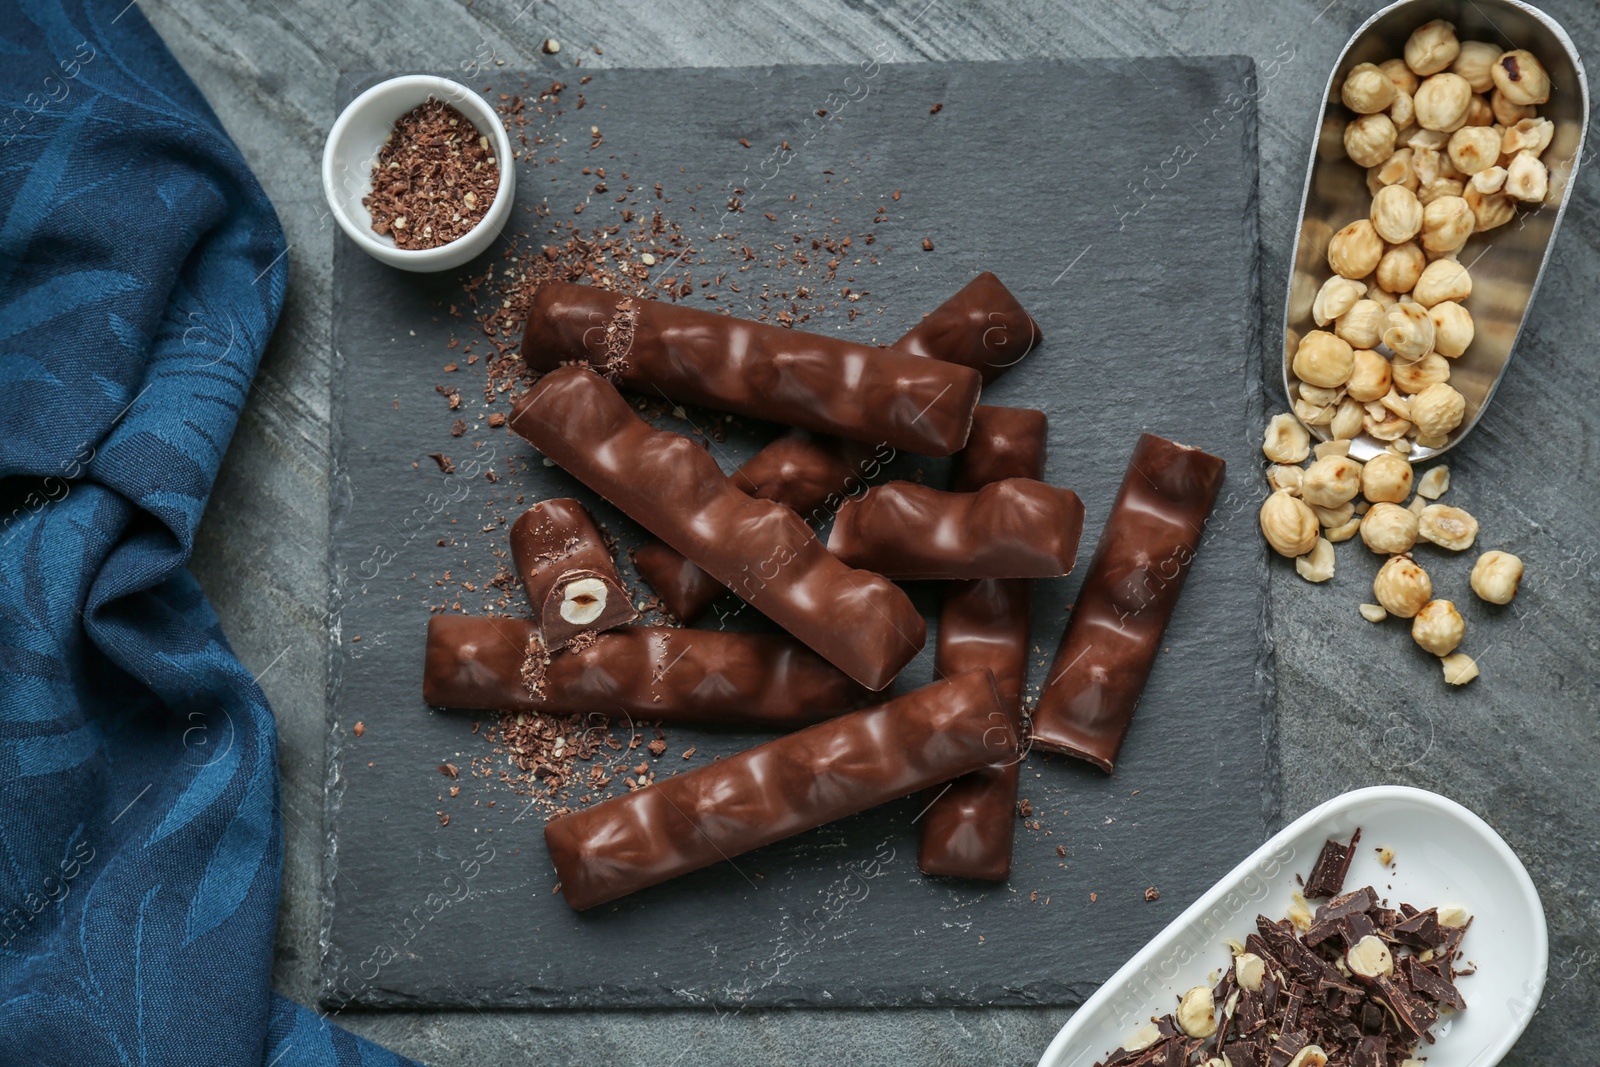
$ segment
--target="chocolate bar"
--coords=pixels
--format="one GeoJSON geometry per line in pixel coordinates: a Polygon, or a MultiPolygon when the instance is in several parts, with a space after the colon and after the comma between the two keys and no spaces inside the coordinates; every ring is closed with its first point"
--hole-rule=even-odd
{"type": "Polygon", "coordinates": [[[940,681],[877,706],[843,715],[547,823],[544,836],[567,903],[578,910],[591,908],[983,767],[1016,759],[1018,736],[987,671],[975,670],[940,681]]]}
{"type": "Polygon", "coordinates": [[[1109,773],[1114,765],[1224,477],[1224,461],[1216,456],[1145,433],[1137,444],[1032,718],[1034,744],[1083,759],[1109,773]]]}
{"type": "Polygon", "coordinates": [[[987,484],[974,492],[944,492],[906,481],[884,483],[843,504],[836,517],[827,548],[843,562],[896,579],[1031,578],[1066,575],[1073,567],[1084,518],[1083,508],[1075,493],[1028,478],[1011,478],[987,484]]]}
{"type": "MultiPolygon", "coordinates": [[[[980,769],[952,782],[931,799],[923,815],[918,864],[925,874],[1003,882],[1009,875],[1015,831],[1020,759],[1004,765],[980,769]]],[[[949,677],[972,668],[986,668],[993,674],[1003,708],[1020,723],[1023,687],[1026,679],[1032,583],[1027,579],[982,579],[953,583],[945,593],[938,626],[935,665],[937,676],[949,677]]],[[[984,476],[1042,478],[1045,469],[1046,417],[1038,411],[979,406],[968,447],[956,456],[954,487],[973,490],[984,483],[984,476]]]]}
{"type": "Polygon", "coordinates": [[[856,440],[936,456],[949,455],[965,444],[981,385],[980,375],[968,367],[669,303],[633,298],[586,286],[551,281],[540,286],[530,304],[522,349],[523,362],[536,370],[551,370],[564,363],[584,360],[620,384],[645,393],[856,440]]]}
{"type": "Polygon", "coordinates": [[[803,520],[779,503],[753,498],[735,488],[706,451],[687,437],[649,427],[621,394],[590,368],[578,364],[549,372],[515,405],[510,426],[542,453],[860,683],[875,691],[886,686],[925,643],[925,623],[905,593],[881,576],[848,567],[827,552],[803,520]]]}
{"type": "Polygon", "coordinates": [[[942,304],[891,347],[901,351],[971,367],[980,373],[986,385],[1016,364],[1042,341],[1042,329],[993,273],[984,271],[942,304]]]}
{"type": "Polygon", "coordinates": [[[536,624],[527,619],[436,615],[429,619],[423,686],[425,702],[443,707],[592,715],[650,721],[792,729],[862,706],[872,694],[789,636],[653,627],[624,627],[596,635],[592,641],[550,654],[538,644],[536,624]]]}
{"type": "Polygon", "coordinates": [[[582,632],[608,630],[635,620],[638,615],[616,569],[612,556],[592,518],[577,500],[564,498],[544,501],[526,511],[510,529],[511,553],[524,585],[543,644],[548,650],[560,649],[582,632]]]}

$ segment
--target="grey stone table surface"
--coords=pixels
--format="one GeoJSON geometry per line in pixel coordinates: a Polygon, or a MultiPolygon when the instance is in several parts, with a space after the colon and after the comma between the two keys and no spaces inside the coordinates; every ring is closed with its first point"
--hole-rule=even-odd
{"type": "MultiPolygon", "coordinates": [[[[315,175],[341,71],[527,66],[548,36],[593,67],[725,66],[858,61],[884,43],[903,61],[1243,53],[1276,74],[1259,82],[1263,337],[1274,336],[1311,125],[1327,72],[1349,32],[1379,5],[1368,0],[1150,0],[1085,0],[1080,3],[932,0],[661,0],[657,3],[391,0],[140,0],[142,8],[210,99],[274,201],[291,242],[289,298],[203,524],[194,564],[243,660],[257,672],[280,721],[286,861],[275,983],[281,992],[309,1004],[316,993],[323,805],[326,569],[332,228],[315,175]]],[[[1470,445],[1452,459],[1455,500],[1484,520],[1484,544],[1514,550],[1529,563],[1521,597],[1492,618],[1463,591],[1470,557],[1438,564],[1435,580],[1458,593],[1485,676],[1463,691],[1447,691],[1436,667],[1396,627],[1371,627],[1354,612],[1376,563],[1347,548],[1332,586],[1308,586],[1287,566],[1274,567],[1270,591],[1278,670],[1278,734],[1284,809],[1289,815],[1355,786],[1396,781],[1442,790],[1483,814],[1525,859],[1544,897],[1552,935],[1551,972],[1541,1009],[1507,1064],[1593,1063],[1600,1044],[1600,819],[1599,654],[1600,479],[1595,476],[1600,380],[1590,366],[1600,302],[1600,168],[1591,160],[1581,174],[1555,258],[1517,361],[1470,445]]],[[[1067,1015],[1064,1009],[595,1013],[344,1014],[342,1024],[431,1064],[1032,1063],[1067,1015]]],[[[1600,42],[1600,10],[1585,0],[1545,0],[1584,52],[1600,42]]],[[[1157,195],[1202,195],[1179,178],[1150,181],[1157,195]]],[[[1216,102],[1190,101],[1200,122],[1216,102]]],[[[1166,151],[1151,145],[1152,169],[1166,151]]]]}

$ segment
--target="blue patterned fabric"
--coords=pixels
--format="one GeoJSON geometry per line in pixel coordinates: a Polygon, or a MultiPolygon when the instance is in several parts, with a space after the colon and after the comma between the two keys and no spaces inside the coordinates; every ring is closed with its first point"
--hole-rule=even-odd
{"type": "Polygon", "coordinates": [[[0,0],[0,1063],[91,1065],[218,1064],[396,1064],[404,1062],[269,992],[281,862],[275,727],[261,690],[231,651],[187,564],[199,519],[283,300],[287,270],[284,239],[271,206],[201,96],[132,4],[0,0]]]}

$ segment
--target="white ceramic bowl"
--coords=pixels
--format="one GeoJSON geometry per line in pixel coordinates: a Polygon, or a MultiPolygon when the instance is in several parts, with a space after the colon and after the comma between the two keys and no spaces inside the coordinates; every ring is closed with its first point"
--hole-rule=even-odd
{"type": "Polygon", "coordinates": [[[497,114],[478,93],[453,80],[427,75],[409,75],[388,79],[364,91],[343,110],[331,129],[322,157],[322,180],[329,208],[342,229],[358,247],[380,261],[404,270],[427,273],[461,266],[485,251],[501,233],[511,212],[515,182],[515,169],[510,141],[497,114]],[[468,118],[481,134],[492,139],[501,176],[492,206],[472,231],[453,241],[429,250],[399,249],[391,238],[375,233],[363,201],[371,189],[372,164],[390,134],[396,120],[431,97],[450,104],[468,118]]]}
{"type": "Polygon", "coordinates": [[[1429,1067],[1492,1067],[1509,1051],[1537,1009],[1548,966],[1548,932],[1540,898],[1525,868],[1501,837],[1479,817],[1453,801],[1425,790],[1385,785],[1348,792],[1312,810],[1281,831],[1214,886],[1131,959],[1072,1016],[1040,1059],[1040,1067],[1090,1067],[1116,1049],[1152,1016],[1173,1012],[1183,991],[1207,982],[1209,973],[1228,964],[1225,938],[1245,939],[1258,913],[1281,919],[1290,902],[1296,875],[1306,875],[1327,838],[1345,839],[1359,826],[1363,835],[1345,882],[1346,889],[1370,885],[1393,907],[1404,901],[1419,907],[1461,905],[1475,917],[1461,948],[1478,972],[1458,983],[1468,1009],[1444,1017],[1434,1029],[1437,1043],[1420,1049],[1429,1067]],[[1381,846],[1395,850],[1394,866],[1383,869],[1374,850],[1381,846]]]}

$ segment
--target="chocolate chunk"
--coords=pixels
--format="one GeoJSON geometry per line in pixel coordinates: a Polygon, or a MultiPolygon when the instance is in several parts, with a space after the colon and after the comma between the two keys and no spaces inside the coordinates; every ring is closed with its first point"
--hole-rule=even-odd
{"type": "Polygon", "coordinates": [[[1411,945],[1423,948],[1433,948],[1439,946],[1445,937],[1438,923],[1436,907],[1425,911],[1419,912],[1393,926],[1391,933],[1395,939],[1411,945]]]}
{"type": "Polygon", "coordinates": [[[545,648],[552,651],[563,647],[581,632],[610,630],[639,617],[627,592],[623,587],[611,554],[591,517],[577,500],[566,498],[543,501],[524,513],[511,528],[510,547],[534,614],[534,620],[545,648]]]}
{"type": "Polygon", "coordinates": [[[1401,977],[1412,990],[1430,998],[1440,1004],[1447,1005],[1457,1010],[1464,1010],[1468,1005],[1451,978],[1428,964],[1422,963],[1414,957],[1407,956],[1398,961],[1401,977]]]}
{"type": "Polygon", "coordinates": [[[924,645],[926,624],[905,593],[881,576],[847,567],[827,552],[804,522],[782,504],[756,500],[735,488],[706,451],[684,436],[650,428],[616,390],[585,366],[568,366],[547,373],[516,405],[510,426],[545,455],[856,680],[874,690],[883,689],[924,645]]]}
{"type": "Polygon", "coordinates": [[[1421,998],[1408,992],[1393,977],[1381,976],[1364,982],[1372,991],[1372,995],[1386,1007],[1400,1027],[1403,1034],[1409,1041],[1418,1041],[1425,1037],[1431,1042],[1433,1036],[1427,1032],[1437,1018],[1437,1011],[1421,998]]]}
{"type": "Polygon", "coordinates": [[[892,346],[899,351],[960,364],[978,371],[986,385],[1019,362],[1042,341],[1042,329],[993,273],[984,271],[942,304],[892,346]]]}
{"type": "Polygon", "coordinates": [[[1366,936],[1376,936],[1379,928],[1365,912],[1351,912],[1339,920],[1342,926],[1342,935],[1345,947],[1349,948],[1366,936]]]}
{"type": "Polygon", "coordinates": [[[1265,1024],[1262,995],[1259,991],[1241,990],[1235,1017],[1235,1031],[1243,1035],[1252,1034],[1265,1024]]]}
{"type": "Polygon", "coordinates": [[[971,493],[943,492],[907,481],[888,482],[844,503],[837,516],[828,541],[828,549],[843,562],[899,580],[924,579],[1039,578],[1066,575],[1074,565],[1085,512],[1075,493],[1031,479],[1014,478],[991,483],[971,493]]]}
{"type": "Polygon", "coordinates": [[[1312,947],[1316,947],[1336,937],[1342,935],[1344,928],[1342,919],[1320,918],[1312,924],[1303,938],[1305,944],[1312,947]]]}
{"type": "MultiPolygon", "coordinates": [[[[577,910],[590,908],[974,770],[1017,757],[1020,725],[1004,711],[988,671],[969,671],[874,707],[844,715],[550,822],[544,833],[567,902],[577,910]]],[[[744,885],[736,872],[727,877],[744,885]]]]}
{"type": "Polygon", "coordinates": [[[1369,913],[1377,905],[1376,897],[1371,887],[1362,888],[1334,897],[1326,904],[1318,906],[1315,913],[1316,919],[1338,919],[1355,912],[1369,913]]]}
{"type": "Polygon", "coordinates": [[[1286,1067],[1293,1059],[1309,1042],[1309,1035],[1302,1031],[1289,1031],[1281,1034],[1269,1049],[1268,1067],[1286,1067]]]}
{"type": "Polygon", "coordinates": [[[1348,844],[1342,845],[1332,839],[1326,841],[1306,881],[1303,894],[1308,900],[1333,897],[1340,893],[1360,836],[1360,829],[1356,828],[1348,844]]]}
{"type": "Polygon", "coordinates": [[[1362,1036],[1355,1047],[1351,1067],[1390,1067],[1387,1044],[1384,1038],[1374,1035],[1362,1036]]]}
{"type": "Polygon", "coordinates": [[[1231,1042],[1226,1047],[1225,1051],[1232,1067],[1266,1067],[1268,1055],[1264,1034],[1247,1039],[1231,1042]]]}
{"type": "Polygon", "coordinates": [[[1146,433],[1139,439],[1032,718],[1033,742],[1042,748],[1079,757],[1110,773],[1128,729],[1224,477],[1224,463],[1220,458],[1146,433]]]}

